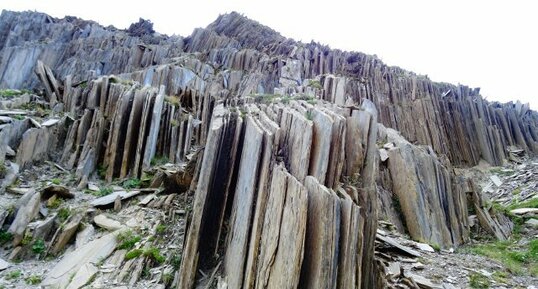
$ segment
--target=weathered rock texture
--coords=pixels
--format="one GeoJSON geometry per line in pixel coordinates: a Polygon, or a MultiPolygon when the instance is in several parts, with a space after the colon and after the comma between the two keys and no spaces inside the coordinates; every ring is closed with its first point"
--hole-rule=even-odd
{"type": "MultiPolygon", "coordinates": [[[[227,91],[238,89],[237,81],[244,77],[242,85],[246,92],[270,93],[274,91],[297,92],[313,92],[321,98],[341,105],[359,103],[364,99],[369,99],[378,107],[380,123],[399,131],[411,142],[429,145],[439,154],[447,155],[453,164],[475,165],[482,158],[493,164],[502,164],[507,145],[515,145],[530,152],[537,152],[537,127],[538,115],[520,103],[499,104],[486,102],[479,94],[479,89],[432,82],[427,77],[416,75],[396,67],[388,67],[375,57],[359,53],[334,50],[316,43],[306,44],[287,39],[271,29],[254,22],[236,13],[223,15],[205,29],[197,29],[186,39],[147,34],[141,37],[129,36],[126,32],[104,28],[95,23],[74,18],[54,19],[44,14],[27,12],[19,13],[3,11],[0,21],[0,46],[2,57],[0,64],[0,87],[33,87],[38,83],[32,71],[39,59],[56,71],[62,80],[70,76],[71,84],[102,75],[131,72],[145,68],[152,74],[159,71],[154,65],[169,63],[176,57],[189,53],[209,65],[202,77],[205,81],[211,73],[218,77],[221,87],[219,94],[228,95],[227,91]]],[[[177,76],[170,78],[161,78],[159,82],[177,82],[177,76]]]]}
{"type": "Polygon", "coordinates": [[[372,109],[371,103],[365,102],[360,110],[339,107],[324,103],[312,105],[305,101],[290,100],[286,105],[275,99],[267,103],[257,103],[256,99],[246,98],[243,104],[231,106],[221,104],[215,107],[208,135],[201,169],[204,173],[199,177],[193,210],[193,217],[186,241],[178,288],[190,288],[194,286],[198,269],[207,269],[217,262],[219,251],[224,253],[224,271],[228,288],[356,288],[373,286],[373,280],[367,277],[373,275],[373,241],[375,234],[376,220],[367,216],[376,213],[374,179],[369,172],[375,172],[376,111],[372,109]],[[356,185],[348,191],[331,183],[327,176],[340,180],[344,178],[343,171],[355,175],[356,185]],[[331,137],[335,128],[341,132],[360,137],[349,142],[331,137]],[[364,143],[365,149],[359,152],[348,147],[356,147],[356,141],[364,143]],[[336,164],[344,159],[350,160],[350,165],[344,164],[344,171],[336,164]],[[309,175],[309,171],[317,171],[316,176],[309,175]]]}
{"type": "Polygon", "coordinates": [[[2,58],[0,65],[0,87],[23,88],[33,87],[39,83],[33,72],[38,60],[49,66],[63,79],[68,75],[72,75],[74,84],[92,77],[131,71],[152,65],[162,63],[167,59],[176,56],[182,52],[183,40],[179,37],[172,37],[156,36],[147,38],[131,36],[126,32],[111,28],[105,28],[94,22],[71,17],[56,19],[45,14],[32,12],[14,12],[3,10],[0,21],[0,46],[2,58]]]}
{"type": "MultiPolygon", "coordinates": [[[[400,231],[408,231],[414,239],[449,247],[457,246],[468,239],[467,209],[472,203],[483,226],[499,238],[506,238],[510,231],[502,218],[490,213],[471,181],[455,174],[452,165],[465,166],[476,165],[482,158],[494,166],[503,163],[508,154],[507,147],[518,147],[529,154],[538,152],[538,114],[520,103],[497,104],[483,100],[478,89],[433,82],[426,77],[385,65],[376,57],[354,52],[345,52],[315,43],[296,42],[236,13],[222,15],[205,29],[197,29],[187,38],[163,36],[153,32],[149,24],[143,21],[126,32],[71,17],[56,19],[40,13],[4,11],[0,17],[0,88],[42,88],[46,104],[58,117],[40,124],[33,119],[15,120],[8,116],[22,112],[0,111],[4,118],[0,127],[0,159],[5,160],[9,149],[17,149],[9,167],[25,169],[35,162],[53,160],[74,173],[81,186],[99,169],[106,180],[140,177],[156,160],[165,158],[170,162],[187,166],[193,172],[189,190],[195,192],[195,200],[184,250],[182,265],[176,277],[177,288],[192,288],[197,283],[199,269],[221,268],[227,288],[374,288],[383,286],[373,258],[377,216],[391,220],[400,231]],[[190,162],[199,153],[198,161],[190,162]]],[[[69,272],[85,276],[95,270],[86,266],[69,272]]]]}
{"type": "Polygon", "coordinates": [[[455,180],[455,176],[449,163],[441,161],[430,147],[419,147],[411,144],[395,131],[391,129],[380,129],[380,138],[386,140],[391,148],[387,150],[388,159],[380,164],[381,186],[379,197],[384,216],[402,228],[400,221],[404,221],[408,232],[414,239],[436,244],[446,247],[461,244],[468,239],[468,229],[467,199],[466,192],[459,189],[460,185],[455,180]],[[396,201],[395,203],[383,201],[383,198],[396,201]],[[403,216],[403,220],[399,220],[400,214],[403,216]],[[397,204],[398,208],[390,207],[397,204]]]}

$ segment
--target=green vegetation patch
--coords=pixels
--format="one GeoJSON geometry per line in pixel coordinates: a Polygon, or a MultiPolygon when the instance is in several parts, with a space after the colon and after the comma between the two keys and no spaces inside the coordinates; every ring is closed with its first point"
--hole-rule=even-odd
{"type": "Polygon", "coordinates": [[[161,235],[165,233],[167,229],[167,226],[163,224],[159,224],[156,228],[156,233],[160,235],[161,235]]]}
{"type": "Polygon", "coordinates": [[[486,289],[490,287],[490,282],[488,278],[488,277],[478,273],[473,273],[469,276],[470,280],[470,284],[469,284],[471,288],[480,289],[486,289]]]}
{"type": "Polygon", "coordinates": [[[141,240],[140,236],[134,234],[132,230],[127,230],[117,235],[117,240],[119,244],[118,248],[121,249],[129,250],[133,248],[135,244],[141,240]]]}
{"type": "Polygon", "coordinates": [[[13,236],[10,232],[0,229],[0,245],[4,245],[3,244],[8,242],[12,240],[13,238],[13,236]]]}
{"type": "Polygon", "coordinates": [[[144,251],[144,256],[154,260],[155,261],[159,263],[163,263],[165,261],[165,257],[164,256],[160,254],[160,250],[158,248],[154,247],[150,247],[144,251]]]}
{"type": "Polygon", "coordinates": [[[0,163],[0,178],[2,178],[6,175],[7,171],[7,169],[4,163],[0,163]]]}
{"type": "Polygon", "coordinates": [[[507,207],[507,210],[512,210],[520,208],[538,208],[538,198],[534,198],[523,202],[514,202],[507,207]]]}
{"type": "Polygon", "coordinates": [[[472,253],[488,257],[501,262],[506,267],[509,272],[516,274],[527,274],[533,276],[538,276],[538,240],[532,240],[526,245],[520,245],[511,241],[498,241],[475,245],[467,249],[472,253]]]}
{"type": "Polygon", "coordinates": [[[310,80],[308,84],[308,86],[315,88],[320,90],[324,88],[322,86],[320,82],[321,81],[315,80],[310,80]]]}
{"type": "Polygon", "coordinates": [[[160,264],[164,262],[165,261],[165,257],[164,256],[160,254],[160,250],[155,247],[151,247],[144,250],[142,249],[134,249],[126,253],[125,258],[126,259],[128,260],[136,258],[143,256],[153,260],[154,261],[160,264]]]}
{"type": "Polygon", "coordinates": [[[505,169],[501,167],[496,167],[489,170],[490,173],[502,176],[511,176],[514,172],[514,170],[509,169],[505,169]]]}
{"type": "Polygon", "coordinates": [[[58,217],[62,223],[63,222],[66,221],[71,215],[71,210],[69,208],[63,207],[58,210],[58,217]]]}
{"type": "Polygon", "coordinates": [[[21,270],[15,270],[10,272],[5,276],[6,280],[14,280],[19,279],[22,274],[21,270]]]}
{"type": "Polygon", "coordinates": [[[165,102],[167,102],[174,106],[179,107],[180,107],[181,103],[181,101],[179,97],[177,96],[165,96],[164,98],[165,102]]]}
{"type": "Polygon", "coordinates": [[[59,198],[52,199],[52,198],[48,200],[46,205],[48,208],[55,209],[60,207],[63,203],[63,199],[59,198]]]}
{"type": "Polygon", "coordinates": [[[127,260],[128,260],[132,259],[137,258],[143,254],[145,252],[141,249],[134,249],[126,253],[125,258],[127,260]]]}
{"type": "Polygon", "coordinates": [[[42,281],[42,277],[37,275],[32,275],[26,278],[25,277],[25,282],[30,285],[36,285],[41,283],[42,281]]]}
{"type": "Polygon", "coordinates": [[[111,194],[113,191],[113,189],[109,187],[101,187],[99,191],[93,192],[94,195],[98,197],[102,197],[111,194]]]}
{"type": "Polygon", "coordinates": [[[132,179],[125,180],[122,184],[122,185],[125,189],[129,189],[138,188],[141,186],[141,180],[136,178],[132,178],[132,179]]]}
{"type": "Polygon", "coordinates": [[[153,166],[156,166],[163,165],[169,162],[168,158],[165,156],[157,156],[153,158],[150,163],[152,167],[153,166]]]}
{"type": "Polygon", "coordinates": [[[8,98],[12,98],[26,94],[31,93],[29,90],[25,90],[7,89],[0,89],[0,97],[8,98]]]}
{"type": "Polygon", "coordinates": [[[43,239],[37,239],[32,246],[32,251],[36,254],[38,255],[43,253],[45,251],[46,247],[45,243],[43,239]]]}
{"type": "Polygon", "coordinates": [[[178,253],[172,255],[170,262],[170,263],[174,269],[175,270],[177,271],[180,268],[182,259],[182,254],[178,252],[178,253]]]}

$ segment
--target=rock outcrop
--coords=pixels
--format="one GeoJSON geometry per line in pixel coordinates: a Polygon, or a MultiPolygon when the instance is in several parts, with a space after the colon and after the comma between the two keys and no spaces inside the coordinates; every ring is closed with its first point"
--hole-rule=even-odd
{"type": "Polygon", "coordinates": [[[198,180],[193,210],[193,217],[187,237],[178,288],[190,288],[195,284],[197,268],[207,269],[216,264],[219,254],[223,253],[225,281],[229,288],[319,288],[323,287],[356,288],[362,283],[365,288],[373,285],[373,280],[364,276],[373,275],[373,240],[376,226],[375,219],[366,217],[376,213],[374,179],[369,173],[375,170],[376,113],[370,102],[365,102],[361,110],[347,109],[323,103],[313,105],[306,102],[292,100],[285,105],[275,98],[275,103],[255,103],[255,99],[246,99],[244,105],[219,105],[215,107],[208,135],[201,168],[204,173],[198,180]],[[348,191],[329,182],[328,175],[341,180],[344,172],[356,176],[356,185],[348,191]],[[350,143],[332,137],[334,128],[339,132],[362,135],[350,143]],[[365,144],[365,149],[359,152],[346,147],[354,147],[357,140],[365,144]],[[344,164],[344,171],[336,164],[345,159],[352,165],[344,164]]]}
{"type": "MultiPolygon", "coordinates": [[[[381,288],[386,285],[383,263],[373,257],[378,218],[392,222],[400,232],[408,232],[413,239],[447,248],[457,246],[469,240],[469,209],[476,213],[481,226],[499,239],[507,239],[512,228],[509,220],[491,210],[472,180],[457,173],[453,166],[473,166],[482,159],[495,166],[504,163],[514,150],[530,154],[538,152],[538,114],[520,103],[497,104],[483,100],[477,89],[435,82],[399,68],[386,66],[374,56],[331,49],[316,43],[306,44],[287,39],[271,29],[235,13],[223,15],[205,29],[197,29],[187,38],[163,36],[153,32],[150,23],[142,21],[125,32],[75,18],[56,19],[40,13],[4,11],[0,17],[0,88],[42,88],[42,98],[25,94],[2,102],[0,130],[0,158],[11,172],[1,190],[14,183],[19,168],[23,171],[44,161],[53,161],[57,167],[70,172],[81,190],[99,175],[108,183],[116,179],[143,178],[160,159],[180,167],[182,175],[157,175],[151,184],[157,186],[176,178],[172,193],[193,194],[193,205],[187,219],[189,226],[182,251],[181,266],[177,266],[173,282],[179,289],[216,284],[221,288],[381,288]],[[12,109],[23,105],[31,107],[30,111],[12,109]],[[212,271],[208,277],[198,273],[212,271]]],[[[123,229],[122,223],[100,215],[92,219],[99,226],[115,232],[90,242],[81,239],[77,250],[66,256],[44,281],[44,285],[75,288],[98,275],[103,284],[113,279],[131,286],[140,278],[145,262],[152,258],[124,261],[122,253],[113,254],[117,245],[113,236],[123,229]],[[98,274],[95,256],[110,257],[110,262],[123,267],[118,277],[98,274]],[[108,250],[93,255],[101,241],[108,250]],[[80,263],[68,259],[77,255],[80,263]]],[[[17,246],[39,210],[41,193],[32,193],[27,204],[21,206],[10,228],[17,246]]],[[[78,233],[84,214],[70,217],[55,233],[50,251],[57,255],[78,233]]],[[[142,190],[118,191],[89,203],[95,207],[122,210],[122,201],[138,196],[142,190]]],[[[168,207],[172,199],[151,194],[138,201],[138,206],[168,207]]],[[[41,235],[52,221],[48,219],[39,222],[41,235]]]]}
{"type": "MultiPolygon", "coordinates": [[[[413,74],[397,67],[386,66],[375,57],[359,53],[334,50],[316,43],[303,44],[286,38],[269,28],[254,22],[236,13],[222,15],[205,29],[197,29],[186,40],[157,36],[137,38],[120,31],[108,30],[94,23],[71,18],[54,19],[44,14],[3,12],[0,21],[2,62],[0,66],[0,87],[20,88],[36,86],[37,82],[31,71],[39,58],[59,74],[61,80],[71,76],[71,83],[78,83],[92,77],[136,71],[157,64],[169,63],[175,57],[190,53],[219,71],[224,90],[231,88],[228,81],[248,74],[249,92],[272,93],[276,90],[290,92],[315,91],[320,98],[342,105],[360,103],[362,99],[370,99],[379,110],[379,121],[388,127],[398,130],[409,141],[432,146],[436,153],[447,155],[455,165],[476,165],[481,158],[492,164],[501,164],[507,155],[506,147],[512,145],[536,154],[538,136],[536,124],[538,115],[520,103],[501,104],[488,102],[482,99],[478,89],[433,82],[426,77],[413,74]],[[26,33],[17,33],[21,29],[26,33]]],[[[173,81],[161,79],[162,83],[173,81]]]]}

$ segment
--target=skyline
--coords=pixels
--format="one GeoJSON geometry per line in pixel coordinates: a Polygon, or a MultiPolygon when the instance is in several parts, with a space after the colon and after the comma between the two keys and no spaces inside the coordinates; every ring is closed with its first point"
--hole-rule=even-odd
{"type": "Polygon", "coordinates": [[[174,34],[186,37],[197,27],[205,27],[216,19],[218,15],[235,11],[275,30],[285,37],[304,42],[315,41],[337,49],[374,54],[388,65],[395,66],[427,76],[434,81],[480,87],[482,96],[487,100],[505,102],[519,100],[524,103],[530,103],[532,109],[538,110],[538,98],[533,86],[535,76],[534,67],[538,67],[538,45],[531,37],[534,27],[538,27],[538,20],[532,17],[531,1],[516,1],[509,5],[500,1],[475,1],[468,3],[459,0],[446,3],[416,0],[403,3],[391,0],[379,1],[362,1],[352,4],[338,0],[332,1],[327,8],[314,3],[275,1],[269,3],[257,3],[253,1],[235,0],[224,3],[206,0],[180,5],[176,8],[159,9],[170,6],[165,0],[154,0],[152,6],[158,9],[147,9],[147,3],[140,1],[119,2],[94,1],[93,5],[77,6],[65,0],[56,0],[44,2],[37,0],[6,0],[0,8],[14,11],[35,10],[59,18],[69,15],[98,22],[104,26],[113,25],[122,30],[140,18],[151,20],[157,32],[170,35],[174,34]]]}

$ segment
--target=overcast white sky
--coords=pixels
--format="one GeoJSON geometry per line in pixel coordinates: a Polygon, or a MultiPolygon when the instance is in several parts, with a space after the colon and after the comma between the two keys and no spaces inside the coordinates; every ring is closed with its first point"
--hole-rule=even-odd
{"type": "Polygon", "coordinates": [[[538,64],[538,5],[536,1],[456,0],[445,1],[427,0],[316,1],[300,1],[212,0],[170,1],[158,0],[132,1],[98,0],[80,2],[71,0],[1,0],[0,9],[42,11],[56,17],[71,15],[93,20],[105,25],[111,24],[119,28],[125,28],[140,17],[152,20],[156,31],[168,34],[189,35],[194,28],[206,26],[220,14],[234,10],[271,27],[285,36],[308,42],[312,39],[339,49],[359,51],[377,55],[389,65],[395,65],[427,76],[436,81],[467,84],[472,87],[481,87],[482,95],[490,100],[510,101],[518,99],[524,102],[530,102],[534,110],[538,109],[538,94],[535,88],[538,64]]]}

